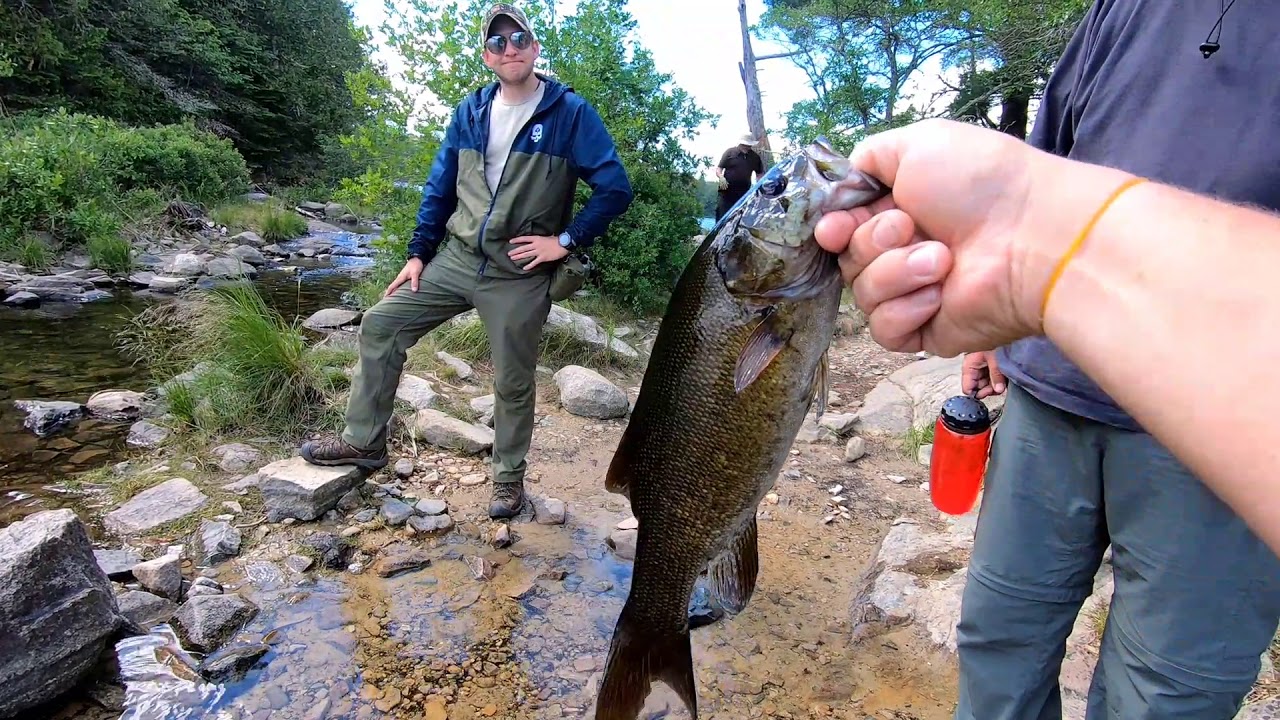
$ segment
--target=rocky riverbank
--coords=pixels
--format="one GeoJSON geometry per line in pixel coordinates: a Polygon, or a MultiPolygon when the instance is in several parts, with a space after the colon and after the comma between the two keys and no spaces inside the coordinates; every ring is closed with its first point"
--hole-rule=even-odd
{"type": "MultiPolygon", "coordinates": [[[[19,673],[32,689],[20,697],[45,700],[42,718],[117,718],[125,702],[167,709],[172,717],[321,718],[393,716],[460,719],[590,717],[613,624],[628,588],[636,525],[624,498],[605,492],[602,477],[636,395],[652,323],[612,333],[588,317],[559,306],[549,322],[590,349],[637,362],[540,368],[538,405],[525,512],[511,522],[492,522],[485,513],[492,416],[489,366],[438,349],[415,356],[400,383],[392,434],[393,462],[381,472],[309,467],[288,447],[266,438],[224,438],[213,446],[193,446],[176,433],[81,486],[80,520],[68,510],[38,513],[0,532],[0,564],[1,591],[41,609],[20,619],[23,650],[0,661],[0,676],[19,673]],[[86,598],[80,625],[45,650],[43,630],[61,622],[59,598],[86,598]]],[[[701,707],[707,717],[950,718],[954,702],[954,628],[975,517],[943,519],[927,503],[927,424],[958,386],[958,361],[887,353],[872,344],[850,314],[834,344],[829,415],[807,423],[782,474],[760,509],[760,589],[745,613],[729,620],[700,592],[693,601],[695,670],[701,707]]],[[[1072,639],[1063,687],[1074,693],[1089,665],[1090,627],[1108,592],[1102,581],[1072,639]]],[[[97,412],[141,413],[139,421],[165,427],[156,397],[98,397],[97,412]]],[[[310,319],[332,345],[349,344],[355,317],[327,311],[310,319]]],[[[648,717],[687,718],[665,687],[651,698],[648,717]]]]}
{"type": "MultiPolygon", "coordinates": [[[[35,272],[18,263],[0,262],[0,303],[14,308],[35,308],[47,303],[86,303],[107,301],[123,292],[151,295],[172,294],[193,286],[208,287],[221,282],[255,278],[264,269],[291,269],[287,263],[305,260],[327,261],[336,256],[371,257],[367,234],[353,233],[327,220],[355,227],[360,221],[339,204],[303,203],[292,210],[305,219],[307,231],[304,237],[270,244],[254,231],[231,232],[227,225],[214,222],[199,206],[174,200],[147,234],[137,234],[132,240],[132,271],[115,275],[93,266],[88,255],[68,254],[43,271],[35,272]]],[[[248,195],[247,200],[267,203],[271,198],[259,192],[248,195]]]]}

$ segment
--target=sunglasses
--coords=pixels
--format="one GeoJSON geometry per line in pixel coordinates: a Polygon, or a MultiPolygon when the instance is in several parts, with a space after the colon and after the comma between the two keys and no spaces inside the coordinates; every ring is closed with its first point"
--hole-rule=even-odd
{"type": "Polygon", "coordinates": [[[525,50],[532,44],[533,39],[532,35],[523,31],[514,31],[508,36],[497,34],[489,36],[485,42],[486,49],[495,54],[503,54],[507,47],[508,41],[512,44],[519,50],[525,50]]]}

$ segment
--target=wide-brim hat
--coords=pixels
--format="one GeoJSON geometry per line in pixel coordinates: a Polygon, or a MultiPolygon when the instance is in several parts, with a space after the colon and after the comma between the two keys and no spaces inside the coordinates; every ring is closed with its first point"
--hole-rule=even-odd
{"type": "Polygon", "coordinates": [[[738,140],[739,144],[743,144],[753,146],[757,145],[757,140],[753,133],[748,132],[740,136],[738,140]]]}
{"type": "Polygon", "coordinates": [[[510,18],[525,32],[532,36],[534,35],[530,24],[526,15],[510,3],[500,2],[491,5],[486,13],[482,24],[481,35],[481,42],[485,41],[490,35],[490,29],[493,22],[499,17],[504,15],[510,18]]]}

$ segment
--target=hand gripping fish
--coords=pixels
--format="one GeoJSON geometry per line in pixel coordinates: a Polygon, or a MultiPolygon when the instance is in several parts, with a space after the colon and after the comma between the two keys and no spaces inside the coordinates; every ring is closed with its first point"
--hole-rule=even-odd
{"type": "Polygon", "coordinates": [[[885,185],[857,171],[823,139],[774,166],[708,234],[678,281],[657,335],[635,408],[606,475],[607,490],[628,496],[639,525],[631,591],[616,624],[596,709],[595,720],[635,720],[657,678],[677,691],[695,720],[697,708],[687,613],[690,596],[701,573],[706,569],[709,589],[731,615],[743,611],[754,591],[758,567],[756,509],[771,487],[816,396],[821,414],[827,398],[827,350],[834,333],[842,287],[837,257],[818,246],[813,230],[822,213],[869,204],[891,192],[885,185]]]}

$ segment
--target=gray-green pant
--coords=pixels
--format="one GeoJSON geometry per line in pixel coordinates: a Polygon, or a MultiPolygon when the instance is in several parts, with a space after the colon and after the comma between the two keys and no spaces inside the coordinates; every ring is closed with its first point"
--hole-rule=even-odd
{"type": "Polygon", "coordinates": [[[1089,595],[1106,546],[1111,544],[1115,589],[1088,698],[1087,720],[1231,720],[1256,677],[1261,657],[1280,621],[1280,559],[1224,504],[1149,434],[1125,431],[1057,410],[1010,382],[1005,411],[995,435],[957,634],[960,669],[957,720],[1059,720],[1062,710],[1058,679],[1067,639],[1082,603],[1089,595]]]}
{"type": "Polygon", "coordinates": [[[425,334],[460,313],[475,307],[487,330],[495,376],[493,482],[515,482],[523,480],[534,423],[538,350],[551,304],[549,294],[550,274],[539,272],[512,279],[479,276],[479,258],[450,243],[426,266],[416,293],[407,282],[364,313],[358,333],[360,358],[354,372],[342,439],[359,448],[374,448],[385,443],[385,426],[392,413],[395,394],[408,350],[425,334]]]}

